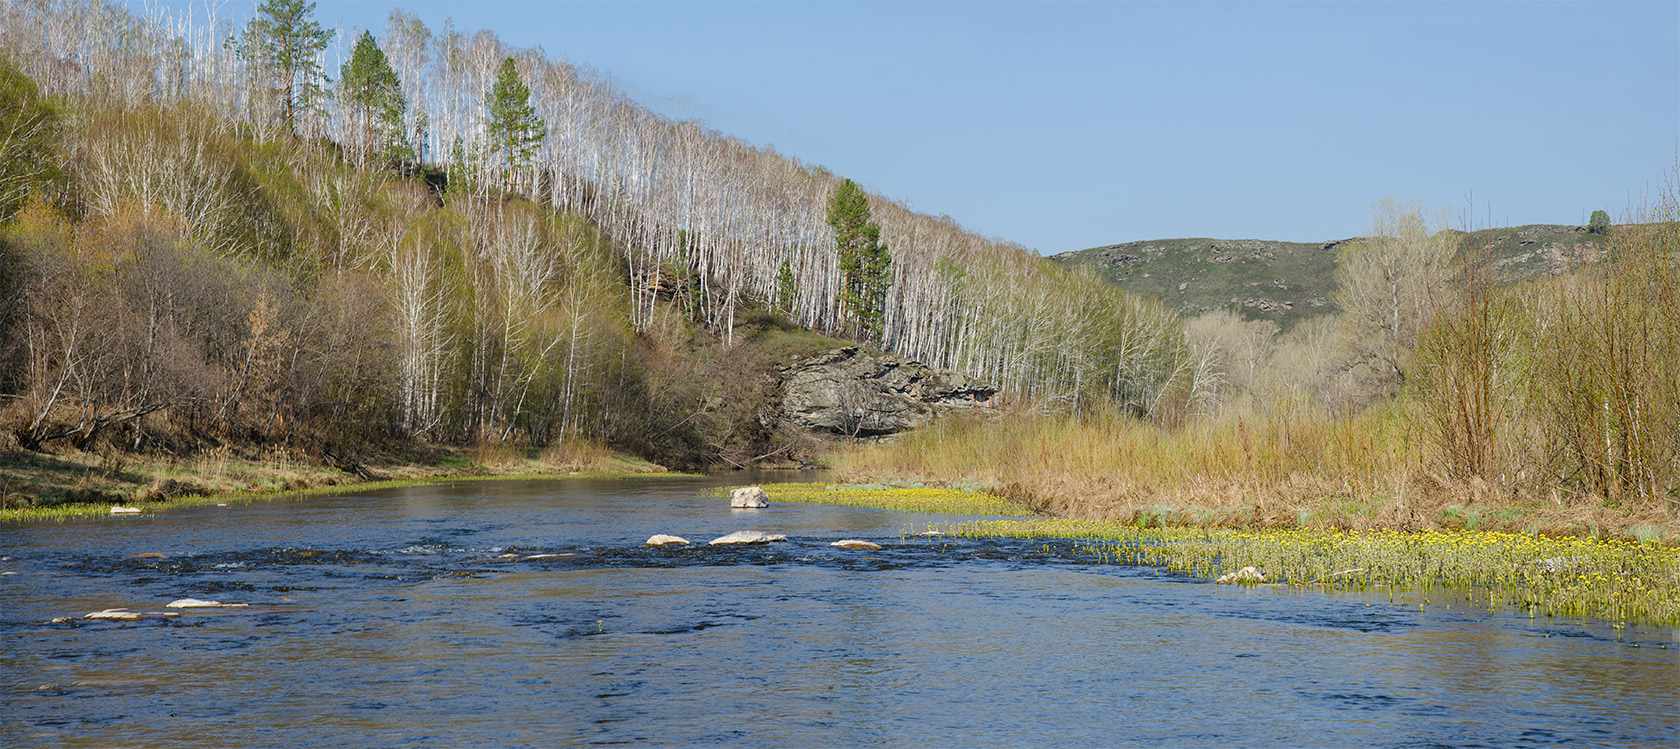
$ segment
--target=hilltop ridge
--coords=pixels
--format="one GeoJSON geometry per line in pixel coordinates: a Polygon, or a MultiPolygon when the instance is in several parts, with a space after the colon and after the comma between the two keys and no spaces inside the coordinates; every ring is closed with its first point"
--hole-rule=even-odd
{"type": "MultiPolygon", "coordinates": [[[[1312,243],[1243,239],[1183,238],[1134,241],[1050,255],[1049,260],[1067,268],[1092,267],[1100,277],[1126,291],[1157,298],[1187,317],[1218,309],[1233,309],[1247,319],[1272,320],[1285,329],[1306,318],[1336,311],[1333,299],[1338,248],[1355,237],[1312,243]]],[[[1584,226],[1537,224],[1469,232],[1446,230],[1461,236],[1463,251],[1484,254],[1497,282],[1508,283],[1558,272],[1598,258],[1603,253],[1603,237],[1588,232],[1584,226]]]]}

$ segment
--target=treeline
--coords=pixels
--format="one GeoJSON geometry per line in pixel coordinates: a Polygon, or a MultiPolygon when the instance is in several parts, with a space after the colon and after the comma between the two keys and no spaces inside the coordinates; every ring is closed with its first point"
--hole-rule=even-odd
{"type": "MultiPolygon", "coordinates": [[[[1083,409],[1117,396],[1138,412],[1173,421],[1191,397],[1183,338],[1169,310],[1042,264],[1021,247],[980,237],[945,219],[917,214],[876,195],[867,200],[891,258],[875,326],[858,326],[845,300],[848,280],[826,210],[839,182],[830,172],[687,122],[663,118],[631,102],[591,70],[505,46],[492,33],[428,28],[412,15],[397,10],[378,44],[394,75],[401,106],[389,108],[398,158],[441,169],[454,189],[483,201],[509,190],[551,208],[583,216],[612,240],[627,276],[629,323],[636,332],[649,329],[659,300],[677,297],[689,315],[729,342],[739,315],[749,308],[781,307],[798,326],[867,342],[926,362],[995,381],[1021,396],[1051,398],[1083,409]],[[525,87],[542,137],[522,140],[516,154],[490,105],[491,93],[511,68],[525,87]]],[[[370,142],[366,101],[346,86],[327,84],[325,41],[309,56],[286,58],[253,42],[253,27],[157,16],[145,20],[95,0],[8,3],[2,43],[49,94],[88,95],[133,109],[189,100],[213,123],[257,144],[277,144],[293,136],[351,146],[370,142]]],[[[310,30],[308,40],[332,39],[343,48],[350,40],[310,30]]],[[[273,0],[263,5],[307,6],[273,0]]]]}

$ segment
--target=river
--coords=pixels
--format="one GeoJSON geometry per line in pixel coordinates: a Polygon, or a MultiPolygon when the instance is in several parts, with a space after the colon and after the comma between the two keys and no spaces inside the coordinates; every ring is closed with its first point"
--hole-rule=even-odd
{"type": "Polygon", "coordinates": [[[781,746],[1674,746],[1680,735],[1680,630],[1551,620],[1404,595],[1214,585],[1144,568],[1097,564],[1070,542],[923,538],[914,533],[957,518],[821,505],[775,504],[765,510],[733,510],[705,490],[755,476],[457,483],[84,522],[0,524],[0,746],[562,746],[587,744],[781,746]],[[48,621],[113,607],[155,611],[183,596],[252,605],[135,622],[48,621]],[[789,542],[752,547],[706,547],[704,541],[743,528],[787,534],[789,542]],[[652,533],[676,533],[699,543],[681,550],[642,547],[652,533]],[[871,538],[883,551],[848,551],[828,546],[836,538],[871,538]]]}

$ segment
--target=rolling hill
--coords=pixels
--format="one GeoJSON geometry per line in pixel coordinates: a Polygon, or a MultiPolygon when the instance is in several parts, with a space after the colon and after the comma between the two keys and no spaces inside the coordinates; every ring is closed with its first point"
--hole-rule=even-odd
{"type": "MultiPolygon", "coordinates": [[[[1335,272],[1339,246],[1353,238],[1316,243],[1198,238],[1137,241],[1057,254],[1048,259],[1067,268],[1092,266],[1101,277],[1125,290],[1158,298],[1187,317],[1223,307],[1235,310],[1248,319],[1271,319],[1286,329],[1305,318],[1334,311],[1335,272]]],[[[1598,258],[1603,252],[1602,238],[1577,226],[1540,224],[1462,233],[1464,251],[1485,257],[1497,282],[1506,283],[1555,272],[1598,258]]]]}

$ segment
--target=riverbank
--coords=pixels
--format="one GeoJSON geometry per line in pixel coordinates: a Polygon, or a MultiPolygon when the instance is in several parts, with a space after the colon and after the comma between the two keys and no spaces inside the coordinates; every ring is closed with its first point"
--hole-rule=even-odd
{"type": "MultiPolygon", "coordinates": [[[[1506,605],[1534,617],[1596,617],[1616,623],[1680,625],[1680,549],[1657,541],[1468,530],[1427,530],[1165,526],[1112,521],[1039,517],[952,523],[928,529],[941,534],[971,538],[1025,538],[1070,541],[1094,563],[1154,567],[1199,580],[1357,591],[1384,590],[1393,602],[1398,593],[1422,593],[1424,605],[1493,610],[1506,605]]],[[[1031,512],[1027,507],[976,488],[939,488],[903,483],[896,485],[763,484],[773,502],[819,502],[904,511],[1021,516],[1031,512]]]]}
{"type": "Polygon", "coordinates": [[[980,486],[1047,516],[1113,523],[1126,526],[1339,531],[1492,531],[1553,537],[1590,537],[1674,546],[1680,543],[1680,494],[1662,503],[1604,496],[1545,485],[1518,490],[1434,471],[1414,414],[1397,402],[1340,419],[1326,416],[1233,418],[1166,429],[1111,413],[1086,417],[1016,414],[982,423],[950,420],[907,435],[893,444],[850,450],[836,460],[837,480],[842,483],[910,483],[980,486]]]}
{"type": "Polygon", "coordinates": [[[188,458],[63,450],[46,453],[0,451],[0,521],[61,520],[109,515],[113,506],[135,507],[143,512],[171,507],[244,502],[396,487],[455,480],[506,480],[582,476],[672,475],[661,466],[593,444],[577,443],[539,451],[500,446],[491,448],[428,447],[408,454],[384,456],[334,467],[281,448],[246,455],[222,448],[188,458]]]}

